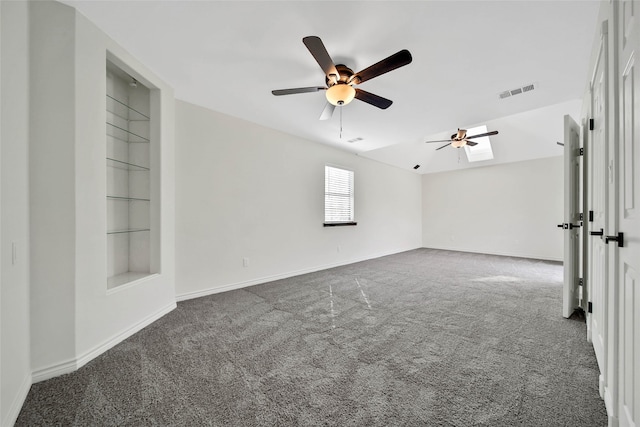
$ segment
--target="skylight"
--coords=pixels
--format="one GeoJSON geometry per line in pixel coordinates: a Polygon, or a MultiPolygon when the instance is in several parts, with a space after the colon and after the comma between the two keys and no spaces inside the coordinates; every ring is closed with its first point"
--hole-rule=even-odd
{"type": "MultiPolygon", "coordinates": [[[[482,137],[478,138],[471,139],[478,144],[474,146],[465,145],[464,148],[469,162],[473,162],[489,160],[494,158],[489,137],[482,137]]],[[[487,127],[484,125],[467,129],[467,135],[471,136],[488,132],[487,127]]]]}

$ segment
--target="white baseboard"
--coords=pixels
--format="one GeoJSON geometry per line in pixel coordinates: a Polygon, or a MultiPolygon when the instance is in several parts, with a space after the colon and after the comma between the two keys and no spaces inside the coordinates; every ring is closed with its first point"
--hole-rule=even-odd
{"type": "Polygon", "coordinates": [[[73,372],[121,342],[176,308],[176,303],[172,302],[155,313],[148,316],[141,321],[110,338],[81,355],[73,359],[32,372],[32,382],[36,383],[61,375],[73,372]]]}
{"type": "Polygon", "coordinates": [[[218,286],[197,291],[188,292],[176,295],[176,299],[178,302],[233,290],[270,282],[296,276],[346,265],[395,254],[421,248],[419,247],[401,249],[375,254],[369,256],[322,265],[307,268],[264,277],[257,278],[245,281],[218,286]]]}
{"type": "Polygon", "coordinates": [[[15,423],[18,417],[22,407],[25,401],[29,391],[32,384],[32,378],[30,375],[26,375],[13,400],[7,412],[5,417],[2,421],[1,426],[13,426],[15,423]]]}
{"type": "Polygon", "coordinates": [[[121,332],[115,336],[90,350],[77,359],[77,369],[83,366],[87,363],[108,350],[162,317],[176,308],[176,303],[172,302],[158,311],[148,316],[138,323],[121,332]]]}
{"type": "MultiPolygon", "coordinates": [[[[633,416],[627,405],[624,405],[621,409],[618,422],[618,425],[631,426],[636,427],[633,416]]],[[[634,405],[633,401],[630,405],[634,405]]]]}
{"type": "Polygon", "coordinates": [[[453,251],[469,253],[475,253],[491,255],[503,256],[521,258],[550,261],[557,261],[561,262],[564,260],[562,258],[547,256],[549,255],[544,255],[529,253],[510,252],[494,251],[490,251],[475,249],[461,248],[457,247],[441,246],[427,246],[423,247],[427,249],[432,249],[453,251]]]}
{"type": "MultiPolygon", "coordinates": [[[[602,395],[604,401],[608,419],[608,427],[619,427],[619,420],[616,406],[614,402],[611,388],[605,384],[601,386],[604,390],[602,395]]],[[[602,379],[602,384],[604,383],[604,379],[602,379]]]]}
{"type": "Polygon", "coordinates": [[[66,361],[52,365],[48,367],[37,370],[32,372],[32,382],[35,383],[39,382],[75,371],[78,369],[76,359],[71,359],[66,361]]]}

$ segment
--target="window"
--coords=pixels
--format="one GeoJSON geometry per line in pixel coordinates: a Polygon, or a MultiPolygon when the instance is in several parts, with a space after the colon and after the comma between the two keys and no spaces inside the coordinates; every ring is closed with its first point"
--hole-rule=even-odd
{"type": "MultiPolygon", "coordinates": [[[[465,145],[464,148],[469,162],[489,160],[494,158],[489,137],[481,137],[472,140],[478,144],[474,146],[465,145]]],[[[467,129],[467,135],[475,135],[487,132],[487,127],[485,125],[467,129]]]]}
{"type": "Polygon", "coordinates": [[[325,215],[324,226],[347,225],[357,225],[354,221],[354,172],[349,170],[329,166],[325,166],[325,215]]]}

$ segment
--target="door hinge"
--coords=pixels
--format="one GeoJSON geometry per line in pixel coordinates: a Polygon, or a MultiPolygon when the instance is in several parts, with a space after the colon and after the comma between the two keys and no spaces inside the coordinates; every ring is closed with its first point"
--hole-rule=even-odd
{"type": "Polygon", "coordinates": [[[578,286],[583,286],[584,283],[583,278],[578,278],[578,286]]]}
{"type": "Polygon", "coordinates": [[[594,130],[594,119],[592,118],[590,119],[589,120],[589,130],[594,130]]]}
{"type": "Polygon", "coordinates": [[[581,211],[579,214],[579,220],[582,221],[584,220],[584,215],[581,211]]]}
{"type": "Polygon", "coordinates": [[[591,209],[588,213],[588,220],[589,222],[593,222],[594,220],[594,213],[591,209]]]}
{"type": "Polygon", "coordinates": [[[579,156],[583,156],[584,154],[584,149],[585,148],[581,147],[579,149],[579,156]]]}
{"type": "Polygon", "coordinates": [[[588,313],[592,313],[593,311],[593,306],[591,301],[589,301],[588,304],[587,311],[588,313]]]}

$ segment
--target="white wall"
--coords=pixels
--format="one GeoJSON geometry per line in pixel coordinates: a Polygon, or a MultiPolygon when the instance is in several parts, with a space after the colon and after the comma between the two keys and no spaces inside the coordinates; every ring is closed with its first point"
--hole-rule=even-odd
{"type": "Polygon", "coordinates": [[[28,15],[27,4],[23,2],[0,2],[1,80],[0,86],[1,98],[0,115],[1,201],[1,273],[0,300],[1,304],[0,359],[0,426],[13,425],[31,384],[29,314],[29,231],[28,182],[29,100],[28,15]],[[13,263],[12,243],[16,243],[16,257],[13,263]]]}
{"type": "Polygon", "coordinates": [[[423,247],[554,260],[562,260],[563,250],[563,233],[556,227],[563,220],[563,157],[546,158],[456,171],[422,175],[422,188],[423,247]]]}
{"type": "Polygon", "coordinates": [[[420,176],[405,171],[183,102],[176,103],[176,294],[184,299],[295,274],[421,247],[420,176]],[[324,167],[326,163],[353,169],[355,173],[355,214],[358,225],[354,227],[323,227],[324,189],[324,167]],[[243,267],[243,258],[249,258],[249,267],[243,267]]]}
{"type": "Polygon", "coordinates": [[[175,307],[174,226],[174,162],[173,143],[174,101],[172,89],[80,14],[76,14],[75,40],[76,112],[75,180],[76,200],[76,250],[75,254],[76,288],[76,358],[79,366],[91,359],[175,307]],[[121,62],[116,64],[150,89],[154,104],[151,115],[163,124],[157,129],[152,127],[151,134],[152,144],[150,164],[156,181],[163,181],[159,191],[155,185],[151,203],[159,205],[162,217],[154,220],[152,237],[159,238],[160,257],[159,274],[143,279],[131,286],[126,285],[107,292],[107,226],[106,191],[107,187],[105,130],[106,112],[106,53],[113,55],[111,59],[121,62]]]}
{"type": "Polygon", "coordinates": [[[74,281],[75,232],[74,149],[75,129],[74,70],[74,11],[52,2],[29,2],[30,22],[30,139],[29,143],[31,256],[31,351],[32,366],[38,368],[56,361],[67,361],[73,359],[75,352],[75,304],[74,281]]]}
{"type": "Polygon", "coordinates": [[[31,2],[30,6],[31,46],[31,136],[30,140],[31,266],[31,332],[33,381],[38,381],[73,370],[175,307],[174,272],[174,236],[173,95],[170,89],[75,10],[56,2],[31,2]],[[106,162],[105,124],[106,116],[106,63],[107,51],[122,62],[119,66],[135,74],[146,87],[152,88],[160,106],[151,114],[167,122],[152,135],[155,147],[151,166],[164,185],[152,200],[161,205],[162,214],[157,223],[161,257],[160,273],[133,285],[122,286],[112,291],[107,291],[106,162]]]}

